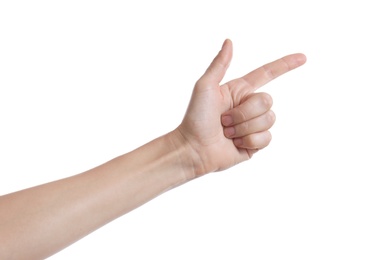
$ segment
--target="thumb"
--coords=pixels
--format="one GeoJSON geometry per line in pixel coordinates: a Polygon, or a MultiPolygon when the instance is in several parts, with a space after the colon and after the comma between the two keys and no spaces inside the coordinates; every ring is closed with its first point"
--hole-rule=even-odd
{"type": "Polygon", "coordinates": [[[227,39],[224,42],[220,51],[209,66],[204,74],[201,78],[201,80],[213,82],[220,84],[220,83],[224,76],[226,72],[228,67],[229,67],[232,56],[232,44],[231,40],[227,39]]]}

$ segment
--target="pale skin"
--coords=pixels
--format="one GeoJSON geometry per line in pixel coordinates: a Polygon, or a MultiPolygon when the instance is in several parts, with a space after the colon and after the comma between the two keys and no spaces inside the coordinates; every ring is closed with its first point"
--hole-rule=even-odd
{"type": "Polygon", "coordinates": [[[240,78],[221,84],[232,57],[232,42],[226,39],[222,48],[201,78],[197,81],[186,113],[181,124],[174,130],[126,154],[122,155],[95,168],[74,176],[9,194],[0,197],[0,259],[43,259],[57,252],[111,221],[123,215],[166,191],[208,173],[226,169],[251,158],[254,153],[266,147],[271,142],[271,135],[269,131],[275,120],[275,114],[271,111],[272,99],[268,94],[254,92],[260,87],[279,76],[304,64],[307,58],[302,54],[292,54],[267,64],[240,78]]]}

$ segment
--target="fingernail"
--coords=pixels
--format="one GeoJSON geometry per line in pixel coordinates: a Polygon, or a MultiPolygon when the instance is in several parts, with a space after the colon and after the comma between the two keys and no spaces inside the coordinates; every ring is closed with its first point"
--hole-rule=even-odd
{"type": "Polygon", "coordinates": [[[233,120],[231,116],[230,115],[226,115],[222,117],[222,123],[224,126],[228,126],[232,124],[233,122],[233,120]]]}
{"type": "Polygon", "coordinates": [[[240,146],[243,145],[243,142],[241,138],[236,138],[238,139],[234,139],[234,143],[236,146],[240,146]]]}
{"type": "Polygon", "coordinates": [[[233,127],[227,127],[229,128],[225,128],[224,131],[226,137],[230,137],[234,135],[235,133],[235,128],[233,127]]]}

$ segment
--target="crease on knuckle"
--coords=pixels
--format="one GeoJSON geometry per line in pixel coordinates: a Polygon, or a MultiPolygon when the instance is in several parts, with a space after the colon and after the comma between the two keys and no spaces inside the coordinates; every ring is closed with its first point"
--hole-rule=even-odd
{"type": "Polygon", "coordinates": [[[292,70],[291,66],[290,65],[286,60],[284,56],[283,58],[281,58],[282,63],[283,63],[287,70],[288,71],[292,70]]]}
{"type": "Polygon", "coordinates": [[[239,116],[240,120],[238,121],[243,121],[244,123],[247,119],[248,115],[249,114],[244,111],[245,110],[240,109],[237,109],[238,111],[239,116]]]}
{"type": "Polygon", "coordinates": [[[267,64],[265,65],[264,65],[260,68],[262,68],[267,79],[272,80],[276,78],[276,76],[274,72],[271,67],[267,64]]]}
{"type": "Polygon", "coordinates": [[[241,127],[242,128],[241,131],[242,133],[246,134],[250,132],[250,126],[248,122],[249,121],[245,121],[245,123],[244,121],[241,127]]]}

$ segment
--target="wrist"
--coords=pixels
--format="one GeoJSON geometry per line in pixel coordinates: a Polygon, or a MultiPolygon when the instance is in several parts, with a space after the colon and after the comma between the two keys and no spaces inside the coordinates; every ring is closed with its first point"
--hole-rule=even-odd
{"type": "Polygon", "coordinates": [[[168,143],[175,152],[178,163],[183,175],[187,181],[191,180],[202,175],[206,173],[206,170],[204,169],[202,161],[198,153],[182,133],[179,127],[173,131],[165,135],[168,143]]]}

